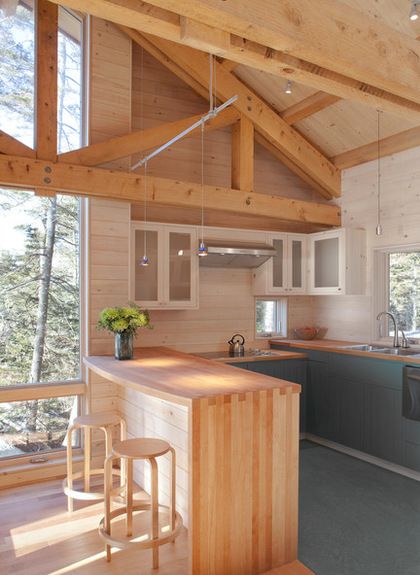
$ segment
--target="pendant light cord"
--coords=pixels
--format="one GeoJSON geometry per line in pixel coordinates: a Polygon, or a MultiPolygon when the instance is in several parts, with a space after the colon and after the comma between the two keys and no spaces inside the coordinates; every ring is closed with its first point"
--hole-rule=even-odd
{"type": "MultiPolygon", "coordinates": [[[[145,225],[146,227],[147,222],[147,161],[144,165],[144,214],[143,216],[145,225]]],[[[147,231],[145,227],[144,232],[144,255],[148,256],[147,255],[147,231]]]]}
{"type": "Polygon", "coordinates": [[[204,123],[201,126],[201,242],[204,242],[204,123]]]}
{"type": "Polygon", "coordinates": [[[377,235],[380,235],[381,229],[381,150],[380,146],[381,126],[381,110],[378,109],[377,112],[377,235]]]}

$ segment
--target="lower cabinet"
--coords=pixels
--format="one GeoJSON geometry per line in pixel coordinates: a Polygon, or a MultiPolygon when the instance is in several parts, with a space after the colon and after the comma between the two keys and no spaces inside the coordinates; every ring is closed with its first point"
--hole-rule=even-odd
{"type": "MultiPolygon", "coordinates": [[[[302,401],[306,409],[306,425],[305,430],[309,433],[363,452],[390,462],[407,467],[420,472],[420,422],[409,420],[402,416],[402,388],[404,363],[374,358],[345,355],[334,353],[305,350],[308,356],[306,385],[303,389],[304,394],[302,401]]],[[[276,345],[276,349],[302,351],[304,350],[276,345]]]]}

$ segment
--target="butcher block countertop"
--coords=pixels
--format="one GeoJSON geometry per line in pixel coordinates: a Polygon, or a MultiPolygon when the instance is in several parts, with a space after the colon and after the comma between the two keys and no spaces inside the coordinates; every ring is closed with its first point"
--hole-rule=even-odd
{"type": "MultiPolygon", "coordinates": [[[[278,389],[282,393],[300,393],[300,385],[263,375],[238,369],[223,363],[209,360],[163,347],[139,348],[137,355],[131,360],[118,361],[111,356],[89,356],[84,359],[86,366],[96,373],[115,383],[164,399],[189,406],[192,400],[223,395],[238,394],[274,389],[278,389]]],[[[299,358],[302,354],[293,354],[299,358]]]]}
{"type": "Polygon", "coordinates": [[[261,352],[259,353],[246,352],[244,356],[230,356],[227,354],[224,355],[220,352],[211,352],[195,353],[196,356],[214,361],[230,364],[260,361],[300,359],[306,359],[307,356],[303,353],[277,350],[267,350],[268,353],[261,352]]]}
{"type": "MultiPolygon", "coordinates": [[[[396,361],[413,364],[420,364],[420,349],[418,352],[419,356],[407,355],[392,355],[384,353],[371,351],[368,352],[359,350],[349,349],[343,349],[344,346],[363,345],[367,342],[353,342],[337,340],[306,340],[284,339],[271,339],[268,343],[275,345],[289,346],[295,348],[317,350],[369,358],[373,358],[392,361],[396,361]]],[[[389,345],[384,345],[384,347],[389,347],[389,345]]]]}

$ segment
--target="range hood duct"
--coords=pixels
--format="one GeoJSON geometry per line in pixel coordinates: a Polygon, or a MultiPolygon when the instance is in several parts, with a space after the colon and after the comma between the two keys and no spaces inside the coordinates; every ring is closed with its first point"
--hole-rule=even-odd
{"type": "Polygon", "coordinates": [[[199,259],[200,266],[218,268],[256,268],[260,266],[276,254],[276,250],[273,246],[265,244],[224,241],[215,241],[209,240],[206,242],[208,250],[208,255],[199,259]]]}

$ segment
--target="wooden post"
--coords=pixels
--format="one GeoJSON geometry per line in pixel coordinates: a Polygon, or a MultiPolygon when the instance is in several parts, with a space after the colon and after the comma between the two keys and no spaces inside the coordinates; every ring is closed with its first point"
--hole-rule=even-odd
{"type": "Polygon", "coordinates": [[[232,130],[232,163],[231,184],[232,188],[247,191],[253,191],[254,187],[254,127],[252,121],[243,115],[241,115],[240,121],[233,125],[232,130]]]}
{"type": "Polygon", "coordinates": [[[53,4],[46,0],[37,0],[36,38],[36,139],[37,158],[54,161],[57,154],[57,63],[58,25],[58,6],[53,4]]]}

